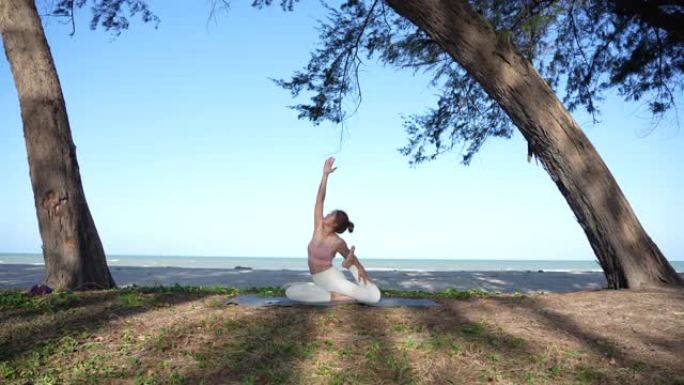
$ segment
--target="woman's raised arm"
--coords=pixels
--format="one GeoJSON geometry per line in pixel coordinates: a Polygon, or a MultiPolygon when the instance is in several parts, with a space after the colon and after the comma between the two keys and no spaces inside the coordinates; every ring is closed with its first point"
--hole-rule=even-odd
{"type": "Polygon", "coordinates": [[[327,181],[329,174],[335,171],[337,167],[333,167],[334,162],[335,158],[331,157],[326,159],[323,170],[323,173],[317,194],[315,207],[314,214],[314,219],[315,227],[317,228],[321,225],[323,217],[323,207],[326,193],[326,189],[327,181]]]}

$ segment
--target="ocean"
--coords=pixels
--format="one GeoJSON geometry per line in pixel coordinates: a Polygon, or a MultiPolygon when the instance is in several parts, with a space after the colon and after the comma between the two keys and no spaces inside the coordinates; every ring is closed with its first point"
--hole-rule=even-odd
{"type": "MultiPolygon", "coordinates": [[[[596,261],[592,260],[492,260],[444,259],[379,259],[365,258],[360,260],[368,270],[383,271],[512,271],[601,271],[600,267],[596,261]]],[[[165,266],[197,268],[223,268],[248,267],[253,269],[276,270],[308,270],[306,257],[217,257],[183,256],[127,255],[109,255],[107,261],[109,266],[161,267],[165,266]]],[[[3,264],[24,264],[43,265],[43,257],[39,254],[0,253],[0,269],[3,264]]],[[[677,272],[684,272],[684,261],[670,261],[677,272]]],[[[336,258],[334,264],[339,266],[342,259],[336,258]]]]}

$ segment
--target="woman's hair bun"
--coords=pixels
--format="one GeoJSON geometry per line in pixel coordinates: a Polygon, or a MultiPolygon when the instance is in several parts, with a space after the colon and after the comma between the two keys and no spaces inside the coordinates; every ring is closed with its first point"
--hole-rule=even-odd
{"type": "Polygon", "coordinates": [[[352,233],[354,229],[354,223],[350,221],[349,220],[347,228],[350,233],[352,233]]]}

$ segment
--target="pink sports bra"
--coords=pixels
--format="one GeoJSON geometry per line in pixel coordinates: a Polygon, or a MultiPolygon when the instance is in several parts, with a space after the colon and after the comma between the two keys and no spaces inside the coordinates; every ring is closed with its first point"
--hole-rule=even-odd
{"type": "Polygon", "coordinates": [[[326,270],[332,267],[332,261],[335,255],[335,250],[325,246],[320,246],[314,245],[313,240],[309,244],[307,249],[308,253],[308,263],[311,274],[315,274],[326,270]]]}

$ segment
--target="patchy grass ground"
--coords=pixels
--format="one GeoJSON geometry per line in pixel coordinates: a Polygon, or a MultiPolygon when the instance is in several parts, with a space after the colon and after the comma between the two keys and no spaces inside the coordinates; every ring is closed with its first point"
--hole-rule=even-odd
{"type": "MultiPolygon", "coordinates": [[[[292,307],[255,309],[223,305],[226,298],[239,292],[235,289],[143,288],[83,293],[63,293],[34,298],[15,292],[0,292],[0,384],[428,384],[684,384],[684,291],[637,292],[607,291],[522,296],[449,291],[431,295],[441,306],[434,308],[374,308],[350,304],[327,308],[292,307]]],[[[423,293],[386,292],[392,295],[427,296],[423,293]]],[[[260,292],[273,295],[274,290],[264,289],[260,292]]]]}

